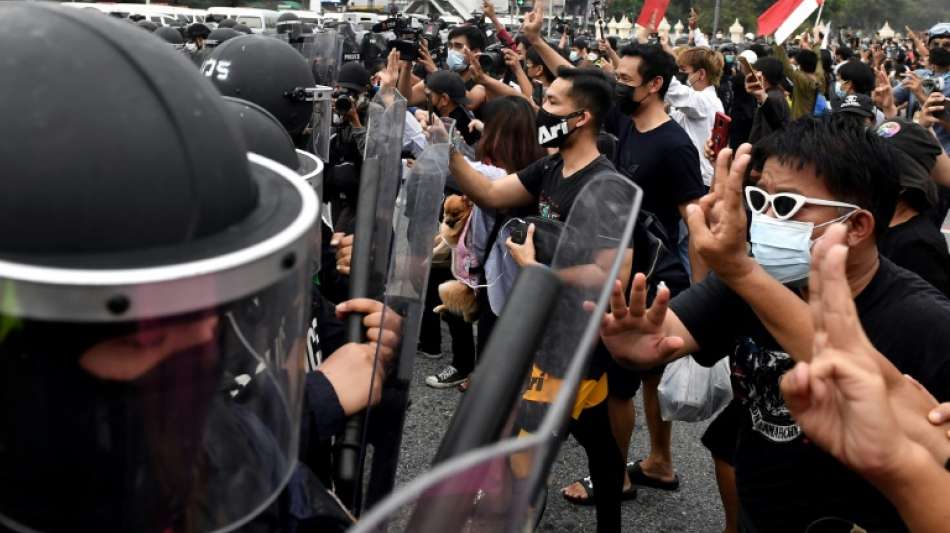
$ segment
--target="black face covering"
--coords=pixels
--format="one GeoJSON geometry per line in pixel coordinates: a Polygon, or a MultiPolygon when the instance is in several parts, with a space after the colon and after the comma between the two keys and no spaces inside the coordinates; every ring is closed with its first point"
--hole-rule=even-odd
{"type": "Polygon", "coordinates": [[[574,132],[577,128],[571,129],[568,124],[569,119],[582,115],[584,111],[580,110],[566,115],[555,115],[548,112],[541,108],[537,114],[538,141],[541,146],[551,148],[561,148],[565,143],[569,135],[574,132]]]}
{"type": "Polygon", "coordinates": [[[678,71],[675,75],[676,79],[682,84],[684,85],[688,85],[688,82],[690,74],[687,73],[682,71],[678,71]]]}
{"type": "Polygon", "coordinates": [[[615,87],[615,103],[620,112],[627,116],[635,115],[643,100],[638,101],[633,98],[636,89],[643,86],[633,86],[617,83],[615,87]]]}
{"type": "Polygon", "coordinates": [[[75,341],[66,334],[61,342],[39,342],[27,335],[22,344],[9,338],[0,351],[0,378],[3,382],[0,440],[0,473],[5,481],[0,489],[0,513],[16,521],[44,531],[134,531],[158,533],[191,522],[187,508],[195,506],[193,488],[205,474],[201,468],[202,442],[209,407],[221,373],[217,343],[200,345],[172,354],[141,376],[126,382],[96,378],[80,368],[75,341]]]}
{"type": "Polygon", "coordinates": [[[936,47],[929,50],[929,60],[932,65],[943,68],[950,67],[950,50],[942,47],[936,47]]]}

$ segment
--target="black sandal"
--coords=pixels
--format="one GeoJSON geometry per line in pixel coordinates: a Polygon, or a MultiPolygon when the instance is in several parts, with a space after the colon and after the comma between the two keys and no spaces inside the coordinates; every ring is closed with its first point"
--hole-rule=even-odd
{"type": "Polygon", "coordinates": [[[641,459],[627,465],[627,471],[632,486],[651,488],[668,491],[674,491],[678,490],[680,483],[678,475],[674,475],[674,479],[670,481],[663,480],[651,477],[645,474],[641,467],[641,459]]]}
{"type": "MultiPolygon", "coordinates": [[[[567,495],[563,490],[561,495],[570,503],[582,506],[589,506],[594,505],[594,495],[591,477],[587,477],[576,480],[575,483],[579,483],[584,488],[586,495],[585,499],[567,495]]],[[[623,489],[621,495],[621,501],[628,501],[637,499],[637,488],[632,482],[629,487],[623,489]]]]}

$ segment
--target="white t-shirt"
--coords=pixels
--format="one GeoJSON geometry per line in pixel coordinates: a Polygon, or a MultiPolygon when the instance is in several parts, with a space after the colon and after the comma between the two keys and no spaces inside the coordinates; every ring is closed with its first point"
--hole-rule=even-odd
{"type": "Polygon", "coordinates": [[[671,82],[664,101],[671,106],[670,117],[685,130],[698,151],[703,182],[708,187],[711,182],[714,170],[712,165],[704,156],[705,143],[710,138],[715,119],[715,113],[724,111],[723,105],[716,93],[715,87],[710,86],[700,92],[680,83],[675,77],[671,82]]]}

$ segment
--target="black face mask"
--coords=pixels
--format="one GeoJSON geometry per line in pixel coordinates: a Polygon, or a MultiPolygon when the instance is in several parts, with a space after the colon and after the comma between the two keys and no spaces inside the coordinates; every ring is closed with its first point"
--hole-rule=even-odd
{"type": "Polygon", "coordinates": [[[643,86],[633,86],[617,83],[615,87],[614,96],[615,103],[620,112],[627,116],[635,115],[643,100],[638,101],[633,98],[636,89],[643,86]]]}
{"type": "Polygon", "coordinates": [[[677,79],[681,84],[686,85],[688,85],[689,76],[691,76],[687,73],[682,71],[679,71],[675,73],[676,80],[677,79]]]}
{"type": "Polygon", "coordinates": [[[548,112],[541,108],[537,114],[538,141],[541,146],[548,148],[559,148],[564,145],[569,135],[574,132],[577,128],[571,129],[568,124],[569,119],[582,115],[584,111],[580,110],[566,115],[555,115],[548,112]]]}
{"type": "Polygon", "coordinates": [[[929,60],[932,65],[943,68],[950,66],[950,50],[942,47],[936,47],[929,50],[929,60]]]}

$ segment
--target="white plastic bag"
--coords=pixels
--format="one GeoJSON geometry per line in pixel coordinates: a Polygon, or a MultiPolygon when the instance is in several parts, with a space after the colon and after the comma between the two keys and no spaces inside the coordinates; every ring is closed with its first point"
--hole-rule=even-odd
{"type": "Polygon", "coordinates": [[[673,421],[697,422],[711,417],[730,402],[733,396],[731,386],[729,357],[724,357],[711,367],[705,367],[696,362],[690,355],[669,363],[665,369],[658,388],[659,403],[663,421],[673,421]]]}

